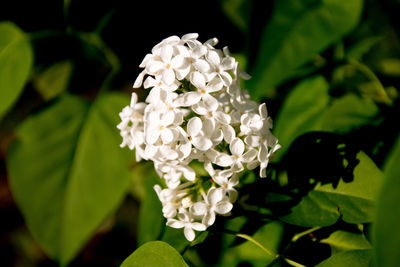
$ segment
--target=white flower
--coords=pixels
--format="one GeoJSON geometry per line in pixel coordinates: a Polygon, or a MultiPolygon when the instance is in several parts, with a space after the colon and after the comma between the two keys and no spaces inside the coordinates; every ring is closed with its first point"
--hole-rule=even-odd
{"type": "Polygon", "coordinates": [[[201,223],[195,222],[190,213],[189,213],[185,210],[181,210],[181,211],[178,215],[179,220],[173,219],[168,219],[167,224],[169,226],[175,228],[184,228],[184,234],[186,238],[190,242],[194,240],[195,236],[193,229],[197,231],[203,231],[207,230],[205,225],[201,223]]]}
{"type": "Polygon", "coordinates": [[[176,78],[175,74],[175,70],[179,70],[183,65],[184,67],[185,59],[181,54],[174,55],[174,48],[172,45],[166,44],[159,48],[161,49],[156,50],[157,53],[155,57],[146,62],[146,70],[148,74],[157,76],[158,75],[162,75],[162,80],[165,84],[170,85],[174,83],[176,78]]]}
{"type": "Polygon", "coordinates": [[[146,130],[146,142],[149,144],[153,144],[157,142],[160,136],[163,144],[168,144],[175,140],[178,134],[177,129],[173,125],[175,121],[176,117],[174,111],[168,111],[164,113],[154,112],[150,113],[147,119],[149,125],[146,130]]]}
{"type": "Polygon", "coordinates": [[[225,197],[223,189],[211,187],[205,196],[203,192],[203,201],[194,203],[191,208],[191,212],[196,216],[203,216],[202,223],[208,226],[212,225],[215,221],[216,213],[223,215],[229,213],[232,209],[233,205],[225,197]]]}
{"type": "Polygon", "coordinates": [[[234,188],[239,182],[238,175],[233,173],[234,172],[230,169],[226,170],[217,170],[213,176],[212,177],[216,184],[218,184],[225,194],[227,193],[229,197],[229,201],[232,203],[236,201],[238,194],[237,190],[234,188]],[[233,177],[231,178],[229,180],[229,177],[233,177]]]}
{"type": "Polygon", "coordinates": [[[215,222],[217,215],[229,215],[238,196],[238,192],[235,188],[243,171],[259,167],[260,176],[265,177],[268,164],[275,151],[280,147],[277,140],[271,133],[272,121],[267,112],[265,103],[260,105],[250,100],[250,94],[240,86],[240,78],[249,79],[249,75],[240,70],[239,63],[231,56],[227,46],[222,50],[214,48],[219,39],[213,38],[203,43],[197,40],[199,34],[192,33],[181,36],[170,36],[154,46],[150,53],[146,55],[139,67],[143,69],[134,82],[135,89],[142,86],[150,91],[144,103],[137,103],[137,94],[132,94],[131,104],[123,109],[120,115],[121,123],[117,125],[123,140],[121,145],[135,150],[137,160],[145,159],[153,161],[156,172],[165,182],[167,188],[163,189],[157,184],[154,188],[163,206],[162,211],[168,225],[175,228],[184,228],[185,237],[191,242],[195,237],[194,230],[203,231],[215,222]]]}

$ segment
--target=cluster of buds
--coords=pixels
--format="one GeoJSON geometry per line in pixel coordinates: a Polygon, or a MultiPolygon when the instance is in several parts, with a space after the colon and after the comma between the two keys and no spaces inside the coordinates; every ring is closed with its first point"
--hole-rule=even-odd
{"type": "Polygon", "coordinates": [[[133,93],[130,105],[124,108],[120,114],[122,122],[117,126],[123,139],[121,147],[126,146],[135,151],[137,161],[143,159],[153,161],[156,172],[165,180],[165,188],[155,184],[154,188],[163,206],[162,212],[167,221],[167,225],[176,228],[184,228],[184,235],[190,241],[195,239],[195,231],[204,231],[215,222],[216,215],[229,215],[238,194],[235,188],[239,183],[240,174],[246,169],[251,170],[259,167],[259,177],[266,177],[266,169],[271,155],[280,147],[276,138],[271,134],[272,123],[265,104],[260,105],[250,100],[249,94],[240,88],[240,79],[250,79],[249,75],[239,69],[239,64],[230,54],[226,46],[222,50],[214,48],[218,41],[215,37],[203,43],[197,40],[198,34],[187,34],[182,37],[172,36],[163,40],[152,49],[151,54],[147,54],[139,67],[144,69],[138,76],[133,87],[138,88],[142,86],[150,91],[144,102],[138,102],[137,94],[133,93]]]}

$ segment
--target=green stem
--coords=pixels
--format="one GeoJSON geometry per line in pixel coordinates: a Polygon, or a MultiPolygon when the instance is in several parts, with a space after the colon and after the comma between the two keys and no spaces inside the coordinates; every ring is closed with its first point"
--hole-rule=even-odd
{"type": "Polygon", "coordinates": [[[289,259],[284,257],[281,255],[274,252],[270,249],[262,245],[261,243],[250,236],[246,234],[238,233],[235,232],[230,230],[225,230],[224,233],[231,234],[244,239],[254,244],[264,251],[269,255],[273,257],[275,259],[267,266],[271,266],[273,265],[269,265],[275,263],[277,260],[282,259],[288,263],[289,264],[296,267],[305,267],[305,266],[301,264],[289,259]]]}
{"type": "Polygon", "coordinates": [[[298,240],[298,239],[315,231],[320,229],[322,227],[318,226],[316,227],[314,227],[303,232],[297,234],[293,236],[292,240],[290,241],[295,242],[298,240]]]}
{"type": "Polygon", "coordinates": [[[263,250],[268,254],[274,257],[275,258],[277,258],[279,255],[275,253],[271,250],[265,247],[259,242],[248,235],[240,233],[237,233],[236,236],[247,240],[251,242],[256,245],[263,250]]]}
{"type": "Polygon", "coordinates": [[[348,62],[362,72],[372,81],[376,82],[376,84],[381,91],[385,92],[385,90],[381,82],[370,68],[364,64],[353,58],[349,58],[348,61],[348,62]]]}

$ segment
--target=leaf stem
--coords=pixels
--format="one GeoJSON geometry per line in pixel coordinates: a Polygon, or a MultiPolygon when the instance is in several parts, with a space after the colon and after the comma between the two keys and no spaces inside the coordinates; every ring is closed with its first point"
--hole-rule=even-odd
{"type": "Polygon", "coordinates": [[[261,243],[250,236],[246,234],[240,233],[239,233],[226,229],[224,232],[224,233],[231,234],[244,239],[250,242],[251,242],[260,248],[264,251],[269,255],[275,258],[274,259],[269,265],[266,266],[272,266],[271,264],[275,263],[277,260],[282,259],[288,263],[289,264],[296,267],[307,267],[303,265],[287,258],[286,258],[283,256],[274,252],[270,249],[262,245],[261,243]]]}
{"type": "Polygon", "coordinates": [[[292,240],[290,241],[295,242],[300,238],[315,231],[320,229],[321,227],[322,226],[318,226],[314,227],[303,232],[297,234],[293,236],[292,240]]]}
{"type": "Polygon", "coordinates": [[[239,233],[237,233],[236,236],[247,240],[251,242],[259,247],[263,250],[268,254],[276,258],[277,256],[278,258],[278,254],[275,253],[271,250],[262,245],[261,243],[254,239],[250,236],[245,234],[239,233]]]}

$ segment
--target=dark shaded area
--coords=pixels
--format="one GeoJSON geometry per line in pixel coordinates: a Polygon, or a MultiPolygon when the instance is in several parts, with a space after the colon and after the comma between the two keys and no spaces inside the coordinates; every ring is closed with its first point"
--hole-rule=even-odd
{"type": "Polygon", "coordinates": [[[277,170],[272,179],[259,179],[254,183],[247,185],[242,188],[243,195],[249,196],[245,203],[248,205],[258,205],[271,211],[271,214],[266,214],[266,216],[271,218],[287,215],[290,211],[290,209],[300,202],[302,198],[318,184],[332,184],[333,188],[337,186],[340,180],[348,183],[353,180],[353,172],[359,161],[356,156],[360,148],[351,141],[348,136],[325,132],[310,132],[299,137],[294,141],[280,164],[273,168],[277,170]],[[278,178],[284,173],[282,172],[287,172],[287,181],[282,181],[278,178]],[[265,188],[269,189],[265,193],[265,188]]]}

